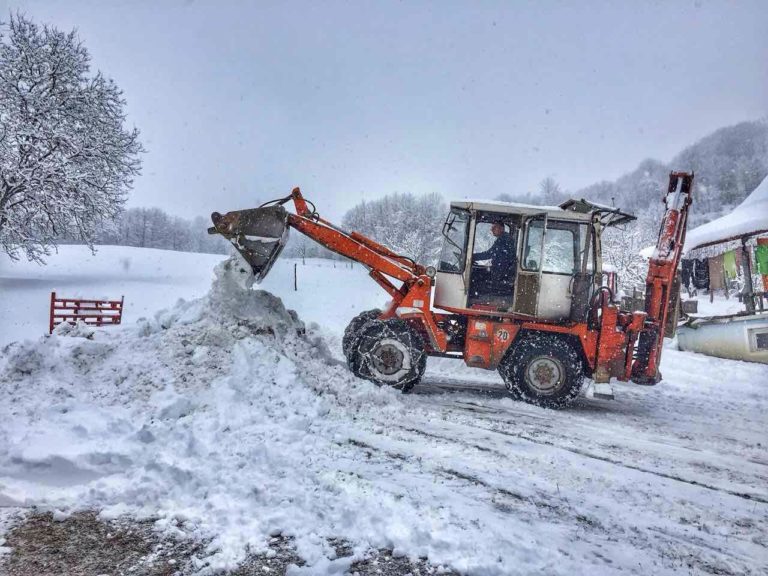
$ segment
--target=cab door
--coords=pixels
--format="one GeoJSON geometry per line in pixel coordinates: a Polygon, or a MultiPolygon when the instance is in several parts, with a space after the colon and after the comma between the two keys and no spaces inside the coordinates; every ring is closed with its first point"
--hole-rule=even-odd
{"type": "Polygon", "coordinates": [[[515,304],[520,313],[530,314],[544,320],[563,320],[572,317],[574,288],[582,269],[582,256],[583,231],[586,227],[575,222],[554,220],[540,217],[531,220],[526,228],[526,237],[523,244],[523,257],[521,261],[521,273],[529,278],[520,288],[520,302],[515,304]]]}
{"type": "Polygon", "coordinates": [[[439,260],[435,282],[434,305],[439,308],[448,309],[464,309],[467,305],[468,283],[470,267],[466,264],[472,249],[468,245],[474,233],[474,219],[469,211],[456,208],[452,208],[447,218],[442,231],[444,241],[439,260]]]}
{"type": "Polygon", "coordinates": [[[519,259],[517,277],[515,284],[515,294],[513,308],[515,313],[533,316],[537,316],[542,277],[541,263],[547,228],[547,217],[546,212],[538,215],[531,216],[525,219],[522,227],[523,235],[521,254],[519,259]]]}

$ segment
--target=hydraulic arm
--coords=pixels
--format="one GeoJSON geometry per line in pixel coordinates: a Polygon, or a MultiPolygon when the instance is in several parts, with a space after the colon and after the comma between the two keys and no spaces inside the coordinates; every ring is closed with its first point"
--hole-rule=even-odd
{"type": "Polygon", "coordinates": [[[299,188],[295,188],[289,196],[264,204],[258,208],[229,212],[223,215],[216,212],[212,214],[214,226],[208,229],[209,234],[220,234],[229,240],[250,264],[258,281],[264,278],[287,242],[289,226],[295,228],[322,245],[335,252],[366,265],[373,271],[378,271],[405,282],[413,280],[424,272],[424,268],[406,257],[401,256],[357,232],[348,233],[319,217],[313,206],[303,198],[299,188]],[[288,213],[282,205],[290,200],[294,201],[296,214],[288,213]]]}
{"type": "Polygon", "coordinates": [[[632,381],[641,384],[656,384],[661,378],[659,371],[665,327],[671,308],[677,305],[679,295],[675,280],[684,244],[688,213],[691,200],[693,173],[671,172],[668,190],[664,200],[666,209],[662,222],[657,243],[650,261],[646,280],[645,303],[646,318],[644,327],[639,335],[635,359],[632,366],[632,381]]]}
{"type": "Polygon", "coordinates": [[[258,208],[211,215],[214,226],[208,229],[209,234],[220,234],[229,240],[252,267],[257,280],[264,278],[279,255],[287,241],[289,227],[294,228],[330,250],[362,264],[369,270],[369,274],[392,298],[391,304],[381,317],[417,315],[423,320],[432,345],[435,349],[446,350],[446,336],[437,326],[431,309],[431,292],[432,280],[425,267],[404,256],[399,255],[362,234],[342,230],[320,217],[312,204],[303,198],[299,188],[295,188],[289,196],[268,203],[258,208]],[[293,200],[295,213],[288,213],[282,205],[293,200]],[[401,286],[396,286],[389,278],[401,281],[401,286]]]}

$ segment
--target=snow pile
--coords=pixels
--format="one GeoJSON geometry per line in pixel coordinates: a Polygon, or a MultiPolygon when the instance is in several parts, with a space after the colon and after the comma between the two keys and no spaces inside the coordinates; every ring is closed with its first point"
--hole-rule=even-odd
{"type": "Polygon", "coordinates": [[[106,516],[129,513],[144,517],[158,517],[158,527],[213,539],[200,568],[213,569],[234,566],[250,549],[260,549],[268,535],[280,532],[295,536],[299,553],[312,565],[331,565],[334,554],[323,537],[347,533],[373,535],[375,543],[388,544],[383,535],[401,526],[403,519],[392,511],[390,499],[372,491],[353,474],[360,450],[350,437],[367,426],[354,420],[371,410],[395,414],[402,405],[396,393],[353,378],[330,355],[324,343],[268,292],[249,290],[249,278],[233,259],[219,265],[216,279],[207,298],[179,304],[121,333],[61,329],[51,336],[8,346],[0,358],[0,499],[21,504],[41,504],[65,510],[87,507],[103,509],[106,516]]]}
{"type": "MultiPolygon", "coordinates": [[[[183,302],[119,330],[62,329],[38,340],[12,343],[0,352],[0,502],[10,506],[43,506],[62,518],[77,509],[98,509],[106,519],[125,514],[156,520],[157,529],[210,542],[197,561],[201,575],[235,567],[248,553],[264,551],[270,535],[289,535],[307,565],[292,574],[340,574],[370,548],[385,547],[473,574],[505,575],[522,561],[534,570],[555,573],[556,561],[530,533],[530,523],[511,521],[505,507],[488,495],[490,479],[508,469],[507,459],[480,464],[482,479],[460,472],[476,460],[473,455],[457,460],[456,447],[416,428],[433,426],[434,414],[413,397],[354,378],[330,353],[316,325],[305,325],[272,294],[250,289],[251,279],[234,259],[218,265],[211,291],[202,299],[183,302]],[[339,559],[328,538],[343,538],[353,543],[353,556],[339,559]]],[[[552,527],[542,523],[548,541],[563,545],[568,541],[567,526],[552,527]]],[[[520,498],[533,497],[533,491],[520,486],[520,498]]]]}

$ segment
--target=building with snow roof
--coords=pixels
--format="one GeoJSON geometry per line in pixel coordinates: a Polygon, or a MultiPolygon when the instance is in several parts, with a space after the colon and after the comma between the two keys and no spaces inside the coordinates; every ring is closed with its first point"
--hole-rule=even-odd
{"type": "Polygon", "coordinates": [[[744,304],[744,311],[723,316],[703,316],[690,315],[687,323],[678,332],[679,348],[718,357],[768,363],[768,315],[764,301],[768,288],[768,177],[743,201],[728,214],[689,231],[685,240],[682,268],[684,286],[690,282],[698,288],[708,287],[711,301],[715,290],[723,289],[727,298],[732,283],[736,285],[740,297],[744,304]]]}
{"type": "Polygon", "coordinates": [[[768,177],[743,201],[728,214],[711,221],[688,232],[685,241],[683,266],[684,284],[686,284],[686,272],[691,272],[695,276],[690,280],[695,284],[702,279],[702,270],[707,272],[707,284],[710,290],[727,289],[728,278],[741,277],[744,285],[740,290],[747,312],[754,313],[757,308],[763,309],[763,299],[768,289],[768,177]],[[756,272],[762,275],[762,281],[758,285],[756,272]],[[699,265],[706,260],[706,268],[699,265]]]}

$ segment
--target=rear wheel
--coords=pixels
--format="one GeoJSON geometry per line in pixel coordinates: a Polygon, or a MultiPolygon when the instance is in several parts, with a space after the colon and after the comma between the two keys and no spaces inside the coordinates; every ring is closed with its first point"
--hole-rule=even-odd
{"type": "Polygon", "coordinates": [[[349,360],[350,367],[355,374],[380,385],[388,385],[406,392],[413,388],[421,378],[425,370],[427,356],[424,350],[424,342],[420,335],[405,321],[399,319],[375,320],[368,321],[362,328],[352,345],[349,360]]]}
{"type": "Polygon", "coordinates": [[[551,408],[563,408],[572,402],[578,395],[583,383],[583,365],[578,351],[566,340],[550,334],[537,333],[524,336],[505,357],[499,366],[499,371],[512,397],[540,406],[551,408]]]}

